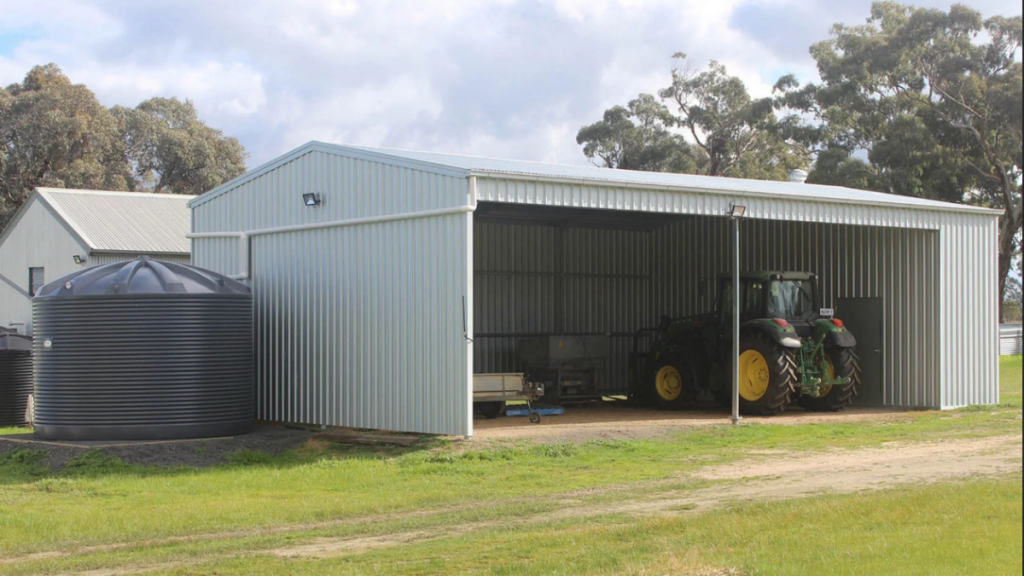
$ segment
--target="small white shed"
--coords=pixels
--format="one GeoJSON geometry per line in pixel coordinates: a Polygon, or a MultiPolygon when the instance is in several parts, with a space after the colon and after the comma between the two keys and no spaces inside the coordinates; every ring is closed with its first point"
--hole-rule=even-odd
{"type": "Polygon", "coordinates": [[[186,236],[191,225],[187,203],[193,196],[161,194],[48,188],[36,188],[0,236],[0,326],[17,328],[21,332],[31,335],[31,294],[43,284],[85,267],[137,258],[142,255],[186,264],[190,263],[190,244],[186,236]]]}

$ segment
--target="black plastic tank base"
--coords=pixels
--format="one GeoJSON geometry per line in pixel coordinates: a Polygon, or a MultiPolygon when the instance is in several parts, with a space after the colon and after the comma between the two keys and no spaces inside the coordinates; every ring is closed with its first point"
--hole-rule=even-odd
{"type": "Polygon", "coordinates": [[[77,272],[43,286],[33,300],[35,438],[47,440],[164,440],[239,435],[253,430],[255,410],[252,297],[248,286],[207,270],[145,258],[105,265],[77,272]]]}

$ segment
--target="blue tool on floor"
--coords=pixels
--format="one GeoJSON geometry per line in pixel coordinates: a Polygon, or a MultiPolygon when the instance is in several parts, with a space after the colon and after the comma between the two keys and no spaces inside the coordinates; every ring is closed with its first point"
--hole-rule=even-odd
{"type": "MultiPolygon", "coordinates": [[[[546,407],[542,408],[533,408],[532,413],[538,414],[543,416],[564,415],[564,408],[560,407],[546,407]]],[[[531,414],[531,410],[525,407],[519,408],[508,407],[505,412],[506,416],[518,416],[516,417],[528,416],[531,414]]]]}

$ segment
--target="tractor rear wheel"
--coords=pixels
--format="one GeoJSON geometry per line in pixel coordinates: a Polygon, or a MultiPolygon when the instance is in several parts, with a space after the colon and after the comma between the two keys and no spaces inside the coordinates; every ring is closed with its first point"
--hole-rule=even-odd
{"type": "MultiPolygon", "coordinates": [[[[741,351],[739,361],[739,393],[740,409],[743,414],[754,415],[769,415],[779,413],[790,403],[797,379],[797,368],[792,352],[764,334],[757,333],[748,335],[742,338],[740,347],[741,351]]],[[[731,385],[731,379],[726,385],[731,385]]]]}
{"type": "Polygon", "coordinates": [[[657,408],[665,410],[677,410],[691,407],[697,395],[697,374],[692,363],[684,359],[674,358],[666,358],[655,363],[648,375],[650,397],[657,408]]]}
{"type": "Polygon", "coordinates": [[[819,388],[819,393],[813,396],[801,394],[797,399],[798,404],[809,411],[826,412],[833,412],[838,411],[851,404],[854,396],[858,393],[861,380],[861,369],[859,365],[859,360],[853,348],[830,347],[824,354],[830,377],[844,377],[850,379],[850,383],[844,386],[827,386],[819,388]]]}

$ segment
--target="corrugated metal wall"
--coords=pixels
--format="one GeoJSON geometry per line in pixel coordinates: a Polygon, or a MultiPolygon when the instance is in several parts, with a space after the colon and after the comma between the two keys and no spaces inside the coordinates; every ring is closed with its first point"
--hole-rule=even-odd
{"type": "MultiPolygon", "coordinates": [[[[251,271],[254,295],[257,366],[257,412],[260,419],[444,434],[471,434],[467,343],[463,335],[462,303],[469,280],[471,214],[257,236],[252,238],[251,271]]],[[[455,207],[467,204],[467,180],[316,152],[311,152],[193,209],[193,228],[195,232],[237,231],[455,207]],[[324,202],[317,208],[304,207],[300,194],[305,192],[320,192],[324,202]]],[[[239,262],[237,239],[198,239],[193,242],[194,265],[225,273],[237,273],[239,262]]]]}
{"type": "Polygon", "coordinates": [[[997,253],[997,219],[966,216],[943,216],[941,237],[940,332],[942,351],[942,407],[956,407],[974,404],[993,404],[999,402],[998,321],[998,266],[997,253]]]}
{"type": "MultiPolygon", "coordinates": [[[[613,334],[611,366],[601,388],[621,390],[625,386],[626,364],[633,330],[656,324],[662,314],[674,316],[710,311],[714,305],[714,279],[729,268],[729,221],[724,218],[682,216],[674,223],[643,230],[568,228],[525,222],[478,221],[475,228],[476,371],[508,371],[521,369],[513,358],[516,337],[544,333],[613,334]]],[[[938,278],[938,233],[934,231],[839,225],[745,220],[741,227],[741,267],[752,270],[802,270],[820,273],[824,307],[834,307],[838,298],[881,297],[885,305],[884,358],[893,359],[883,365],[883,402],[895,406],[939,406],[938,278]]]]}
{"type": "MultiPolygon", "coordinates": [[[[192,232],[242,231],[298,224],[336,221],[348,219],[457,207],[468,203],[468,187],[466,179],[435,174],[316,151],[312,151],[255,178],[244,182],[223,194],[194,207],[192,217],[192,232]],[[305,192],[319,192],[322,196],[322,204],[314,208],[305,207],[300,196],[305,192]]],[[[236,273],[239,260],[237,239],[193,239],[193,262],[198,266],[222,272],[236,273]]]]}

